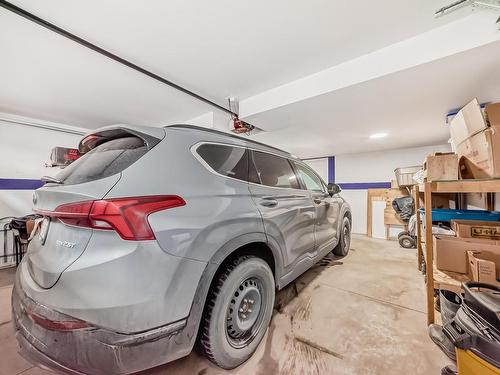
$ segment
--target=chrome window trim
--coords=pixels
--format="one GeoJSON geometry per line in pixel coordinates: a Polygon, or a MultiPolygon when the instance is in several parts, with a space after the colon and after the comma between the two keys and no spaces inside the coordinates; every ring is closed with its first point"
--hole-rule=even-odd
{"type": "MultiPolygon", "coordinates": [[[[295,160],[278,154],[246,146],[237,145],[229,143],[218,142],[212,141],[201,141],[194,144],[189,148],[193,156],[210,172],[220,177],[236,181],[247,184],[274,189],[287,190],[291,190],[308,192],[312,191],[306,189],[302,189],[302,183],[299,182],[299,186],[301,186],[301,188],[297,189],[290,187],[289,188],[285,187],[268,186],[268,185],[254,183],[249,181],[242,180],[232,177],[224,175],[214,170],[201,156],[197,151],[199,147],[205,144],[210,144],[244,149],[263,153],[268,154],[282,158],[287,160],[291,165],[295,160]]],[[[291,166],[293,172],[296,176],[297,180],[298,181],[301,181],[299,176],[296,173],[293,167],[291,166]]]]}

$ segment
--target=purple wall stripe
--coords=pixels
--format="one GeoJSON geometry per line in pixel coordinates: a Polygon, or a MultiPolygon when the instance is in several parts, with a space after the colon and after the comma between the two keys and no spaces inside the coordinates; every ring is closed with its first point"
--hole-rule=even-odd
{"type": "MultiPolygon", "coordinates": [[[[0,178],[0,190],[34,190],[44,185],[43,181],[36,179],[12,179],[0,178]]],[[[344,190],[360,190],[380,188],[391,188],[391,182],[367,182],[365,183],[339,183],[339,186],[344,190]]],[[[335,183],[335,161],[334,157],[328,157],[328,182],[335,183]]]]}
{"type": "Polygon", "coordinates": [[[14,179],[0,178],[0,190],[34,190],[44,185],[42,181],[38,179],[14,179]]]}
{"type": "Polygon", "coordinates": [[[344,190],[359,190],[383,188],[390,188],[392,183],[388,182],[368,182],[366,183],[338,183],[339,186],[344,190]]]}
{"type": "Polygon", "coordinates": [[[329,157],[328,158],[328,183],[335,183],[335,156],[331,156],[329,157]]]}

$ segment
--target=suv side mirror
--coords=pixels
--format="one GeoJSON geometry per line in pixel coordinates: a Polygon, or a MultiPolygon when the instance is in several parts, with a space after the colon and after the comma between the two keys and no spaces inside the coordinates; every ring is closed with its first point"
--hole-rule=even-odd
{"type": "Polygon", "coordinates": [[[332,196],[341,192],[341,190],[340,186],[334,183],[329,183],[327,187],[328,189],[328,193],[331,197],[332,196]]]}

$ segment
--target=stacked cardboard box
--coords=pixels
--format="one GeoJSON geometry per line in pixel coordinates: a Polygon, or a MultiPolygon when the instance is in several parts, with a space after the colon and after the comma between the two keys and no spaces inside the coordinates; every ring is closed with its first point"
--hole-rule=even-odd
{"type": "Polygon", "coordinates": [[[428,181],[453,180],[457,180],[459,176],[459,162],[458,155],[454,153],[433,153],[435,154],[428,155],[424,161],[423,166],[424,171],[423,174],[425,180],[428,181]]]}
{"type": "Polygon", "coordinates": [[[468,274],[472,280],[496,284],[500,274],[500,222],[453,220],[452,227],[456,234],[456,236],[435,235],[433,239],[434,257],[437,268],[443,271],[448,271],[465,274],[468,274]]]}
{"type": "Polygon", "coordinates": [[[458,155],[461,159],[461,174],[463,178],[491,178],[500,177],[500,103],[489,104],[485,106],[484,114],[476,98],[459,111],[450,123],[450,131],[452,143],[458,155]]]}
{"type": "Polygon", "coordinates": [[[484,251],[468,251],[469,270],[469,274],[472,280],[500,286],[499,277],[500,279],[500,254],[484,251]]]}

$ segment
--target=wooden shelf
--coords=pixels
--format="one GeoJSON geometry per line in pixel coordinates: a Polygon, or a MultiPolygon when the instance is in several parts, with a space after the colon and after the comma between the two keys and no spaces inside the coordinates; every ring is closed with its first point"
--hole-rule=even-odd
{"type": "Polygon", "coordinates": [[[469,281],[469,279],[466,275],[453,272],[442,271],[437,269],[435,264],[433,270],[434,288],[439,289],[448,290],[458,294],[462,293],[462,288],[461,286],[463,282],[469,281]]]}
{"type": "Polygon", "coordinates": [[[500,179],[486,179],[472,180],[439,181],[429,182],[414,186],[414,191],[415,205],[417,216],[417,233],[418,238],[417,243],[418,264],[419,270],[421,262],[425,260],[427,275],[427,323],[430,324],[434,323],[434,289],[443,289],[452,291],[458,294],[461,292],[461,284],[469,280],[467,275],[451,272],[446,272],[436,269],[433,258],[432,223],[432,197],[434,193],[481,193],[500,192],[500,179]],[[419,194],[424,191],[424,204],[425,212],[430,214],[425,215],[425,232],[420,224],[420,198],[419,194]],[[422,243],[425,238],[425,245],[422,243]]]}
{"type": "MultiPolygon", "coordinates": [[[[491,192],[500,192],[500,179],[469,179],[467,180],[439,181],[430,182],[431,191],[434,193],[465,193],[484,192],[482,193],[491,192]]],[[[419,184],[419,192],[424,192],[425,188],[425,184],[419,184]]]]}

